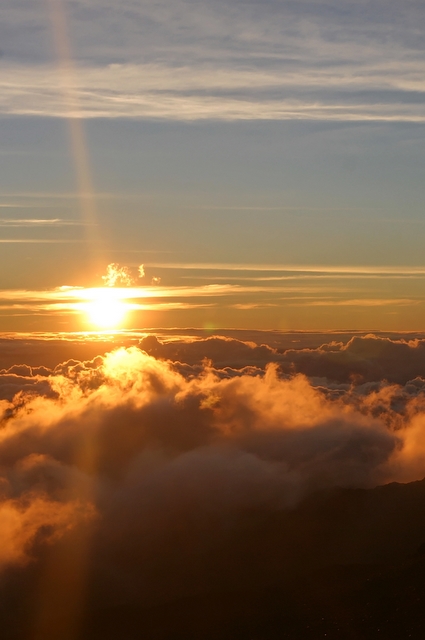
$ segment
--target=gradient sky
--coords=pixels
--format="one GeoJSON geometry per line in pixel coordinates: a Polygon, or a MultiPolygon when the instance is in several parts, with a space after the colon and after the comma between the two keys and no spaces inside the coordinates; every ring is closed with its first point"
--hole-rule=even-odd
{"type": "Polygon", "coordinates": [[[123,296],[133,306],[122,325],[127,328],[187,326],[317,330],[336,329],[420,330],[425,326],[424,194],[425,116],[424,45],[425,9],[423,2],[386,0],[209,1],[113,0],[3,0],[0,10],[0,329],[10,331],[68,331],[94,328],[83,309],[90,295],[85,288],[103,287],[108,263],[118,264],[129,277],[123,296]],[[144,264],[144,278],[139,278],[138,266],[144,264]]]}

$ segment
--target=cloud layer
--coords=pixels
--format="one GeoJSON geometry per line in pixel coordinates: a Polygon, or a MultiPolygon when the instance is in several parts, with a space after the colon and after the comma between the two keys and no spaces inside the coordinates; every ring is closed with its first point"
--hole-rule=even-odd
{"type": "Polygon", "coordinates": [[[64,117],[155,118],[177,120],[264,120],[301,119],[306,120],[423,122],[423,44],[420,36],[424,18],[423,8],[419,2],[410,1],[408,11],[401,13],[397,4],[390,0],[374,3],[363,3],[361,11],[354,2],[307,2],[227,3],[222,1],[190,3],[182,0],[170,7],[165,2],[139,3],[127,0],[120,11],[107,0],[94,3],[71,2],[62,18],[58,6],[51,12],[6,1],[2,14],[5,65],[2,76],[0,109],[1,113],[64,117]],[[51,65],[54,39],[64,42],[64,25],[69,34],[76,66],[62,50],[59,72],[51,65]],[[87,17],[91,25],[87,31],[87,17]]]}
{"type": "Polygon", "coordinates": [[[140,345],[157,356],[179,358],[176,364],[150,356],[135,347],[121,349],[87,362],[71,360],[52,369],[13,366],[1,374],[2,415],[1,452],[6,513],[18,513],[15,500],[29,500],[25,514],[35,501],[57,500],[57,507],[67,505],[73,482],[86,483],[99,498],[85,507],[105,513],[115,509],[114,504],[137,503],[141,518],[150,535],[162,518],[177,517],[181,510],[203,515],[261,506],[279,509],[297,502],[310,491],[329,486],[369,486],[402,478],[411,480],[422,478],[424,449],[418,443],[423,418],[423,341],[410,344],[375,338],[354,338],[345,345],[325,345],[319,349],[291,351],[280,354],[269,347],[220,338],[182,344],[163,345],[153,337],[145,339],[140,345]],[[311,382],[301,374],[279,376],[276,361],[283,370],[302,370],[316,377],[311,382]],[[207,357],[213,357],[219,368],[199,362],[207,357]],[[385,370],[393,384],[380,381],[385,370]],[[53,473],[55,480],[50,491],[48,477],[53,473]]]}
{"type": "Polygon", "coordinates": [[[254,70],[235,67],[229,70],[205,67],[195,69],[188,67],[176,68],[171,66],[114,64],[106,67],[82,67],[68,75],[62,71],[46,65],[34,68],[11,66],[2,73],[0,111],[3,115],[92,118],[138,118],[188,121],[197,120],[296,120],[364,122],[372,121],[420,123],[424,121],[423,110],[424,86],[419,74],[422,63],[407,64],[404,71],[399,69],[401,63],[394,61],[393,67],[386,65],[375,68],[361,65],[350,68],[337,66],[334,70],[321,73],[315,70],[287,72],[282,70],[264,75],[263,69],[254,70]]]}
{"type": "MultiPolygon", "coordinates": [[[[266,528],[261,535],[271,536],[278,518],[280,535],[288,536],[288,549],[279,551],[279,566],[291,574],[302,566],[302,555],[318,554],[313,537],[300,555],[293,547],[290,518],[300,518],[309,531],[322,509],[312,511],[308,501],[324,491],[363,490],[395,481],[412,482],[425,476],[425,376],[422,338],[410,341],[372,336],[354,337],[343,343],[330,341],[317,348],[283,349],[230,338],[160,340],[151,334],[137,346],[122,347],[86,360],[70,359],[60,362],[64,347],[55,341],[26,346],[27,360],[42,359],[42,349],[47,351],[52,365],[16,364],[0,371],[0,508],[1,534],[0,568],[8,576],[20,571],[23,592],[32,598],[35,589],[47,598],[53,583],[74,617],[85,584],[85,607],[150,606],[221,589],[221,579],[239,589],[245,581],[243,568],[225,569],[226,552],[239,559],[246,535],[257,555],[262,545],[251,540],[250,527],[266,528]],[[63,582],[62,569],[73,578],[63,582]]],[[[393,541],[386,550],[375,539],[350,543],[348,547],[324,547],[317,557],[328,563],[339,554],[344,563],[354,556],[363,562],[394,553],[393,541]]],[[[405,530],[406,540],[396,553],[409,553],[421,537],[405,530]]],[[[21,341],[4,339],[1,347],[20,360],[21,341]]],[[[278,578],[272,569],[260,563],[259,585],[278,578]]],[[[89,344],[93,352],[102,353],[108,345],[89,344]]],[[[74,344],[76,355],[88,346],[74,344]]],[[[329,531],[330,541],[338,534],[338,527],[329,531]]],[[[50,622],[30,620],[41,628],[50,622]]],[[[251,560],[246,571],[254,570],[251,560]]]]}

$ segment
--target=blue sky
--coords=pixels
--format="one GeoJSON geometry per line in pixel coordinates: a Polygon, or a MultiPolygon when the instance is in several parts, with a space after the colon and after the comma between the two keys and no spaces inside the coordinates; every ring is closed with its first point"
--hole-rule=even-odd
{"type": "MultiPolygon", "coordinates": [[[[166,300],[170,287],[229,285],[252,289],[242,294],[234,289],[228,298],[211,295],[208,308],[199,296],[179,297],[180,308],[134,314],[129,324],[172,326],[245,326],[251,328],[331,329],[346,328],[419,329],[425,320],[422,273],[406,273],[406,267],[422,267],[425,224],[423,214],[424,120],[424,8],[421,2],[283,2],[114,2],[106,0],[47,2],[5,0],[0,10],[1,67],[0,84],[0,286],[3,292],[53,290],[62,286],[100,287],[107,265],[112,262],[134,269],[145,264],[145,287],[156,277],[166,300]],[[292,290],[259,291],[259,277],[275,278],[275,288],[285,275],[292,290]],[[345,274],[346,267],[392,267],[393,273],[345,274]],[[292,267],[307,267],[296,279],[292,267]],[[231,265],[250,265],[250,270],[237,270],[231,265]]],[[[5,292],[0,326],[6,329],[82,328],[84,323],[43,310],[9,308],[5,292]]]]}

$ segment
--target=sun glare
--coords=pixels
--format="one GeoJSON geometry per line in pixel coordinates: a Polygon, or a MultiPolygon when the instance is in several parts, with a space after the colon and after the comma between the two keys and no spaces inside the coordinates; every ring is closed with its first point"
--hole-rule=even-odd
{"type": "Polygon", "coordinates": [[[84,304],[84,309],[88,317],[89,322],[100,329],[112,329],[119,328],[122,324],[131,306],[120,299],[119,291],[109,288],[94,290],[91,300],[84,304]]]}

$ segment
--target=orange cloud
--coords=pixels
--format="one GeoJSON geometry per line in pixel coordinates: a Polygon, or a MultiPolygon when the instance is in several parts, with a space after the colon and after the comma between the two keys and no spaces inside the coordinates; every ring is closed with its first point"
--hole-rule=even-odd
{"type": "MultiPolygon", "coordinates": [[[[53,368],[21,365],[0,372],[0,390],[5,389],[1,403],[0,458],[1,497],[0,502],[0,569],[27,563],[35,567],[55,566],[55,549],[61,549],[61,558],[75,558],[81,581],[87,577],[91,597],[107,609],[131,603],[145,607],[215,591],[214,566],[228,586],[267,584],[277,572],[288,576],[306,560],[332,563],[339,552],[346,562],[377,560],[383,545],[361,548],[363,538],[351,535],[353,527],[372,522],[367,506],[360,508],[360,496],[374,496],[371,488],[388,482],[420,480],[425,474],[425,377],[407,378],[422,361],[422,342],[355,337],[345,344],[329,342],[318,349],[303,349],[281,352],[268,346],[227,338],[173,340],[166,344],[151,336],[140,345],[155,355],[136,347],[120,348],[88,360],[70,359],[53,368]],[[369,382],[345,374],[362,360],[372,372],[385,362],[388,371],[405,371],[404,383],[387,383],[381,377],[369,382]],[[342,380],[298,374],[305,357],[324,373],[332,372],[332,359],[340,360],[342,380]],[[342,525],[334,522],[335,516],[347,519],[347,541],[336,544],[342,525]],[[264,557],[253,580],[243,572],[264,557]],[[357,500],[344,511],[342,500],[357,500]],[[292,362],[293,373],[282,370],[292,362]],[[327,531],[321,538],[317,543],[317,531],[327,531]],[[248,564],[243,550],[250,549],[248,564]],[[89,526],[90,535],[79,533],[89,526]]],[[[37,589],[28,568],[23,574],[24,589],[37,589]]],[[[391,543],[391,554],[400,542],[400,531],[391,543]]],[[[60,590],[63,579],[59,572],[55,589],[60,590]]]]}
{"type": "Polygon", "coordinates": [[[51,544],[62,537],[64,533],[76,527],[83,521],[90,519],[94,516],[94,509],[89,505],[83,505],[78,501],[72,501],[64,503],[51,500],[46,496],[29,493],[23,495],[18,499],[7,499],[0,502],[0,569],[4,569],[10,565],[20,565],[28,563],[31,559],[31,548],[36,538],[38,543],[51,544]]]}

